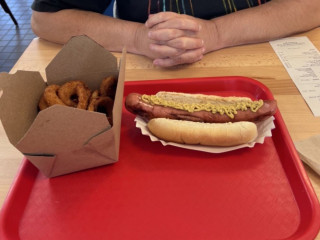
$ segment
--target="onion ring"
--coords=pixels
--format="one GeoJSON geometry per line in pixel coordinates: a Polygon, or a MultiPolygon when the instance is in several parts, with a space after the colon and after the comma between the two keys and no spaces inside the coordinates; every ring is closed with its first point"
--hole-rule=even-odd
{"type": "Polygon", "coordinates": [[[42,94],[42,95],[39,102],[38,106],[40,110],[40,111],[45,109],[49,107],[49,106],[46,101],[44,97],[44,94],[42,94]]]}
{"type": "Polygon", "coordinates": [[[87,109],[89,98],[91,94],[89,89],[83,82],[79,81],[71,81],[64,84],[60,87],[58,91],[58,95],[62,101],[63,102],[68,106],[77,108],[82,109],[87,109]]]}
{"type": "Polygon", "coordinates": [[[67,105],[58,97],[57,93],[60,88],[60,86],[54,84],[47,87],[46,88],[43,95],[44,99],[48,106],[51,106],[56,104],[63,105],[67,105]]]}
{"type": "MultiPolygon", "coordinates": [[[[96,90],[94,91],[93,91],[90,97],[89,104],[92,100],[93,102],[93,99],[95,99],[99,97],[99,92],[100,91],[96,90]]],[[[89,106],[88,107],[89,109],[89,106]]]]}
{"type": "Polygon", "coordinates": [[[115,94],[117,85],[117,80],[114,76],[110,76],[103,79],[100,85],[99,90],[91,91],[84,82],[76,80],[70,81],[65,83],[61,86],[54,84],[47,86],[42,95],[38,104],[40,111],[55,104],[58,104],[71,107],[104,113],[105,113],[107,117],[110,124],[112,125],[112,113],[114,101],[115,94]]]}
{"type": "Polygon", "coordinates": [[[101,97],[92,98],[90,104],[89,102],[88,110],[90,111],[94,111],[102,113],[105,113],[107,117],[110,124],[112,125],[112,113],[114,101],[109,97],[105,96],[99,96],[101,97]]]}
{"type": "Polygon", "coordinates": [[[117,85],[117,79],[113,76],[109,76],[102,80],[102,82],[100,86],[100,95],[103,96],[107,96],[112,98],[113,99],[114,99],[117,85]]]}

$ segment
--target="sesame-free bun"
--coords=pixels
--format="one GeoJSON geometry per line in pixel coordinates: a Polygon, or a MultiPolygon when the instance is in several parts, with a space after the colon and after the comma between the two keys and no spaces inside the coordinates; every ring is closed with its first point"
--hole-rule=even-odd
{"type": "Polygon", "coordinates": [[[183,120],[176,120],[164,118],[154,118],[149,121],[147,125],[148,128],[153,135],[165,141],[186,144],[197,144],[209,146],[234,146],[251,142],[257,137],[257,127],[255,123],[244,121],[232,123],[209,123],[195,122],[183,120]]]}

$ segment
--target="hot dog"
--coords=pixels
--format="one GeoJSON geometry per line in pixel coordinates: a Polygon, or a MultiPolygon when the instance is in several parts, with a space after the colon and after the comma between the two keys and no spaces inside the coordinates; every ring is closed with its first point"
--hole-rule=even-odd
{"type": "Polygon", "coordinates": [[[270,116],[274,115],[277,109],[277,104],[275,100],[264,100],[253,101],[246,97],[222,97],[210,95],[177,93],[171,92],[159,92],[155,95],[143,95],[136,93],[129,94],[126,98],[125,105],[126,109],[132,113],[140,116],[147,120],[147,121],[154,118],[165,118],[183,120],[187,120],[197,122],[220,123],[230,122],[247,121],[255,122],[260,121],[270,116]]]}
{"type": "MultiPolygon", "coordinates": [[[[177,136],[180,136],[179,141],[183,143],[193,144],[189,141],[181,140],[183,135],[194,137],[193,141],[203,145],[230,146],[236,145],[253,141],[257,134],[257,130],[254,123],[265,119],[275,114],[277,108],[277,104],[275,100],[252,100],[246,97],[224,97],[200,94],[191,94],[171,92],[159,92],[154,95],[143,95],[136,93],[131,93],[126,97],[125,106],[128,111],[145,119],[148,123],[148,127],[151,132],[158,137],[164,140],[178,142],[177,136]],[[217,141],[200,141],[199,139],[204,137],[204,132],[212,132],[211,136],[225,135],[229,134],[228,139],[219,137],[217,141]],[[186,129],[196,128],[200,135],[197,137],[194,130],[193,133],[186,129]],[[239,136],[251,131],[250,137],[246,138],[239,136]],[[171,135],[175,134],[175,138],[165,138],[168,134],[171,135]],[[159,118],[171,119],[173,120],[151,120],[159,118]],[[170,132],[164,126],[172,126],[170,132]],[[230,135],[233,139],[236,135],[237,141],[231,140],[230,135]],[[158,134],[168,132],[165,136],[158,134]],[[186,123],[183,121],[189,121],[195,123],[186,123]],[[234,125],[231,124],[240,122],[234,125]]],[[[208,138],[207,133],[205,138],[208,138]]]]}

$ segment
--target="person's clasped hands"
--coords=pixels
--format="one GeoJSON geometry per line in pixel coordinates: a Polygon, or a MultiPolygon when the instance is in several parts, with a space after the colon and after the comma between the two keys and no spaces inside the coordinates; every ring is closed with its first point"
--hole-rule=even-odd
{"type": "Polygon", "coordinates": [[[209,51],[209,37],[210,31],[206,27],[206,20],[202,20],[191,16],[172,12],[159,12],[161,13],[151,14],[145,24],[148,30],[147,35],[151,43],[149,43],[149,48],[151,51],[154,59],[152,64],[162,67],[167,67],[196,62],[202,59],[204,54],[209,51]]]}

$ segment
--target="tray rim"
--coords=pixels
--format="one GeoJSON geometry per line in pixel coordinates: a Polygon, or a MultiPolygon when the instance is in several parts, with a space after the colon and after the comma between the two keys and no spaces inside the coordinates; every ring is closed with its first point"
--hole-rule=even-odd
{"type": "MultiPolygon", "coordinates": [[[[307,191],[306,192],[312,208],[312,213],[310,217],[310,224],[306,227],[307,231],[300,231],[300,224],[296,232],[285,240],[298,240],[312,239],[317,236],[320,228],[320,207],[318,199],[313,187],[295,148],[292,140],[282,117],[279,109],[275,115],[275,121],[282,124],[281,132],[286,136],[287,142],[292,151],[292,157],[299,160],[293,162],[295,167],[299,174],[301,182],[307,191]]],[[[28,175],[35,178],[39,172],[27,159],[25,156],[22,161],[5,199],[0,211],[0,239],[12,239],[12,235],[9,236],[5,226],[9,224],[5,220],[6,216],[10,213],[10,207],[12,208],[14,198],[19,192],[19,186],[21,189],[21,182],[23,181],[23,177],[22,173],[29,171],[28,175]]],[[[242,81],[249,82],[260,87],[267,95],[269,99],[274,99],[273,95],[267,86],[255,79],[241,76],[222,76],[220,77],[204,77],[182,78],[167,79],[145,80],[138,80],[125,82],[124,97],[126,90],[126,86],[134,86],[138,84],[146,85],[164,83],[164,82],[179,83],[179,81],[193,81],[196,79],[204,81],[212,80],[223,81],[232,79],[236,81],[242,81]]],[[[29,179],[29,186],[31,188],[37,178],[29,179]]],[[[16,232],[16,236],[18,239],[18,232],[16,232]]],[[[15,234],[11,230],[10,234],[15,234]]]]}

